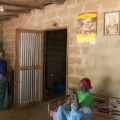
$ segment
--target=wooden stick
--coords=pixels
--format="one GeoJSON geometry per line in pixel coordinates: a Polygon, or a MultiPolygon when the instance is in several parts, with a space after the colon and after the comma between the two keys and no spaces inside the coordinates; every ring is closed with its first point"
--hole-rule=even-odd
{"type": "Polygon", "coordinates": [[[30,5],[26,3],[23,4],[23,3],[9,2],[0,1],[0,5],[4,5],[18,7],[22,7],[34,9],[44,9],[44,6],[40,5],[36,4],[38,5],[30,5]]]}

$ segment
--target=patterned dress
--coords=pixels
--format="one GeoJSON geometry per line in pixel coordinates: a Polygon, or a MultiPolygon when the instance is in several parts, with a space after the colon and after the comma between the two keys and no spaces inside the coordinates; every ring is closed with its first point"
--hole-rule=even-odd
{"type": "Polygon", "coordinates": [[[8,109],[8,84],[6,70],[7,66],[7,62],[4,60],[0,60],[0,110],[3,110],[8,109]]]}

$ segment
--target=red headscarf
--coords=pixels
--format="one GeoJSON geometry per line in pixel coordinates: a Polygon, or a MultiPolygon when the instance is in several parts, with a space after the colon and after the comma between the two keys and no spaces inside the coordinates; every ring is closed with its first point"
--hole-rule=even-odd
{"type": "Polygon", "coordinates": [[[91,85],[91,81],[87,78],[83,78],[81,81],[85,86],[87,89],[91,89],[92,87],[91,85]]]}

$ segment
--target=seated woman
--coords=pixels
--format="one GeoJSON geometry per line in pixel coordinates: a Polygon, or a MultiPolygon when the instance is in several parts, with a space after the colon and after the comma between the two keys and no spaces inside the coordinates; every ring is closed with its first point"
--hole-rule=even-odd
{"type": "Polygon", "coordinates": [[[91,85],[91,83],[89,79],[87,78],[83,78],[80,82],[78,86],[78,91],[79,89],[78,93],[77,93],[73,91],[75,94],[75,99],[73,103],[71,105],[71,111],[67,112],[68,107],[65,105],[59,106],[57,112],[57,120],[91,120],[92,118],[92,109],[93,101],[93,97],[90,91],[88,90],[92,88],[91,85]]]}
{"type": "Polygon", "coordinates": [[[5,54],[3,50],[0,50],[0,110],[8,109],[8,88],[7,73],[7,62],[4,60],[5,54]]]}

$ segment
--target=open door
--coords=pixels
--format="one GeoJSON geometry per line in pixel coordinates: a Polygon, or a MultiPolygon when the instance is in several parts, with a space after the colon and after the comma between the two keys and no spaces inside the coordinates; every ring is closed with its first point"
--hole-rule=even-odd
{"type": "Polygon", "coordinates": [[[45,91],[43,95],[44,95],[44,101],[46,101],[54,99],[61,97],[65,95],[67,90],[67,83],[68,85],[67,78],[67,62],[68,64],[67,59],[67,28],[57,28],[55,29],[45,30],[44,35],[44,91],[45,91]]]}
{"type": "Polygon", "coordinates": [[[43,83],[43,38],[44,32],[42,31],[33,30],[29,30],[17,29],[16,31],[16,35],[15,52],[15,71],[14,90],[14,107],[20,107],[32,105],[38,103],[42,101],[42,93],[43,87],[42,89],[43,83]]]}

